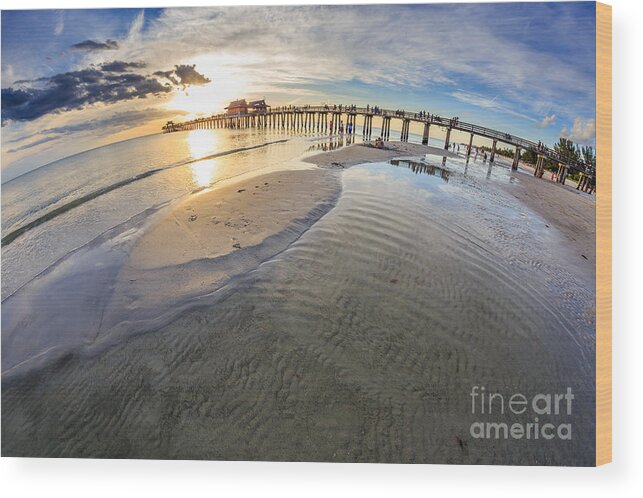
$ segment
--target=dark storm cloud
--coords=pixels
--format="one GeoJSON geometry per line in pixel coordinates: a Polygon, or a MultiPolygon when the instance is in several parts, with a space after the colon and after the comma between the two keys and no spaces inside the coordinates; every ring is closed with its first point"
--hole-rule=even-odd
{"type": "Polygon", "coordinates": [[[81,70],[62,73],[49,77],[13,83],[23,86],[2,88],[2,124],[12,121],[29,121],[37,119],[46,114],[81,109],[89,105],[98,103],[109,104],[125,100],[145,98],[149,95],[158,95],[171,92],[179,86],[183,88],[190,85],[202,85],[211,81],[196,70],[194,66],[181,65],[170,71],[161,71],[152,76],[129,72],[129,69],[143,68],[145,64],[141,62],[133,62],[113,61],[81,70]],[[172,83],[162,82],[161,79],[167,79],[172,83]]]}
{"type": "Polygon", "coordinates": [[[176,65],[175,68],[175,72],[179,79],[181,84],[185,86],[188,85],[192,85],[197,86],[204,85],[212,81],[194,69],[196,65],[176,65]]]}
{"type": "Polygon", "coordinates": [[[77,109],[96,103],[111,103],[170,92],[173,88],[163,84],[157,79],[133,73],[108,73],[95,68],[57,74],[51,77],[38,80],[43,83],[42,87],[11,88],[2,88],[2,122],[12,121],[30,121],[49,113],[55,113],[77,109]]]}
{"type": "Polygon", "coordinates": [[[179,85],[179,81],[175,76],[174,70],[171,70],[167,71],[157,71],[153,73],[156,76],[167,79],[168,80],[173,84],[175,85],[179,85]]]}
{"type": "Polygon", "coordinates": [[[86,40],[75,44],[71,46],[72,49],[79,50],[93,51],[110,50],[115,50],[119,48],[119,45],[117,41],[108,39],[104,42],[99,42],[92,40],[86,40]]]}
{"type": "Polygon", "coordinates": [[[146,64],[142,62],[131,62],[117,61],[114,61],[102,64],[101,64],[100,68],[104,71],[121,73],[126,72],[132,69],[145,68],[146,64]]]}
{"type": "Polygon", "coordinates": [[[154,73],[154,75],[167,79],[175,85],[179,85],[185,88],[187,86],[192,85],[197,86],[204,85],[211,82],[211,80],[196,70],[194,65],[175,65],[175,69],[168,71],[158,71],[154,73]]]}

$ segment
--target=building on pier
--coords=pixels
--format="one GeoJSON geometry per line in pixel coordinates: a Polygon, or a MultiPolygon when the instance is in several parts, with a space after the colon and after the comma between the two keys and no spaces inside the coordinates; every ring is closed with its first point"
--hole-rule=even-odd
{"type": "Polygon", "coordinates": [[[270,106],[266,104],[265,99],[247,102],[245,99],[239,99],[231,102],[225,109],[228,116],[245,116],[251,114],[267,114],[270,110],[270,106]]]}
{"type": "Polygon", "coordinates": [[[248,113],[249,106],[245,99],[236,100],[231,102],[225,109],[228,116],[240,116],[247,115],[248,113]]]}
{"type": "Polygon", "coordinates": [[[249,106],[249,110],[254,113],[264,114],[269,112],[270,110],[270,106],[266,104],[265,100],[263,99],[261,100],[252,101],[247,105],[249,106]]]}
{"type": "Polygon", "coordinates": [[[164,133],[168,133],[173,132],[177,130],[177,126],[175,125],[173,121],[167,121],[166,125],[163,126],[162,129],[164,133]]]}
{"type": "Polygon", "coordinates": [[[586,166],[580,158],[570,157],[558,150],[511,134],[470,123],[461,122],[458,118],[447,118],[427,113],[410,113],[369,107],[365,108],[327,104],[318,106],[310,105],[296,107],[292,106],[273,109],[264,100],[248,101],[241,99],[230,102],[224,113],[180,123],[169,121],[163,127],[164,133],[198,129],[218,128],[267,127],[337,133],[344,117],[351,130],[351,134],[355,134],[358,118],[363,121],[362,129],[365,140],[370,140],[374,124],[374,117],[379,116],[381,120],[379,126],[381,138],[386,141],[391,139],[391,121],[401,121],[401,130],[399,140],[404,142],[409,140],[410,127],[413,122],[425,126],[421,141],[425,145],[429,143],[431,130],[442,129],[445,134],[444,148],[448,149],[451,144],[451,135],[453,130],[469,134],[466,156],[468,162],[472,150],[474,137],[483,137],[491,141],[489,161],[493,165],[497,153],[509,157],[513,156],[512,169],[517,171],[523,152],[528,153],[535,167],[534,176],[542,177],[545,169],[557,169],[557,179],[562,184],[570,173],[575,177],[582,175],[582,182],[578,188],[592,193],[595,185],[595,165],[586,166]],[[513,150],[498,148],[498,144],[508,144],[513,150]]]}

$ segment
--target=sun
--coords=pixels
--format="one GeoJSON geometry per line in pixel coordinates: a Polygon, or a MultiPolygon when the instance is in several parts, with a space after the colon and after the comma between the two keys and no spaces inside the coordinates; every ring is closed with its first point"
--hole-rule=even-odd
{"type": "MultiPolygon", "coordinates": [[[[230,55],[212,54],[205,54],[181,63],[195,64],[199,71],[212,81],[204,86],[191,86],[183,90],[177,91],[174,96],[167,104],[168,108],[180,110],[189,113],[185,117],[189,119],[209,115],[223,111],[225,106],[231,101],[245,96],[250,85],[250,77],[239,64],[239,58],[230,55]]],[[[247,64],[247,59],[243,61],[247,64]]]]}

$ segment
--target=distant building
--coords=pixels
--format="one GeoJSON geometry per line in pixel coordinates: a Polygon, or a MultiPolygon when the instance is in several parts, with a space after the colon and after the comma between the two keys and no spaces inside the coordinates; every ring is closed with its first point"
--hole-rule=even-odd
{"type": "Polygon", "coordinates": [[[259,100],[248,102],[244,99],[240,99],[231,102],[225,109],[228,116],[240,116],[250,114],[260,114],[268,112],[270,106],[266,104],[265,100],[259,100]]]}
{"type": "Polygon", "coordinates": [[[261,100],[251,101],[249,104],[250,109],[255,113],[264,113],[268,112],[270,106],[266,104],[265,100],[261,100]]]}
{"type": "Polygon", "coordinates": [[[248,110],[249,108],[248,104],[244,98],[240,100],[236,100],[231,102],[225,109],[227,115],[234,116],[244,115],[248,114],[248,110]]]}

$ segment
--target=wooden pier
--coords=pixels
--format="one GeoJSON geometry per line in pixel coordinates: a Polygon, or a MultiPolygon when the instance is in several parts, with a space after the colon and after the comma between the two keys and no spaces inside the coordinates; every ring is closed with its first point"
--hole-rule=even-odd
{"type": "Polygon", "coordinates": [[[531,151],[536,157],[534,176],[543,177],[546,163],[557,165],[555,180],[563,185],[570,171],[576,171],[581,174],[577,189],[590,193],[595,190],[595,171],[583,163],[562,155],[555,149],[508,133],[461,121],[457,118],[447,118],[424,112],[393,111],[370,106],[364,107],[337,105],[305,105],[270,108],[257,112],[250,111],[246,113],[223,113],[179,123],[169,122],[163,127],[163,132],[167,133],[191,130],[225,128],[262,128],[337,134],[342,130],[344,134],[353,135],[357,133],[358,118],[360,120],[364,139],[371,139],[374,119],[380,121],[380,137],[386,141],[391,139],[391,120],[399,120],[401,127],[399,141],[408,141],[411,122],[423,124],[422,144],[428,144],[432,125],[445,131],[444,149],[449,150],[452,129],[469,134],[469,142],[466,151],[467,161],[470,157],[474,136],[484,137],[492,141],[489,161],[494,164],[498,143],[506,144],[515,148],[512,169],[517,171],[522,151],[531,151]]]}

